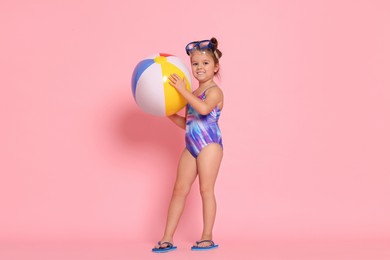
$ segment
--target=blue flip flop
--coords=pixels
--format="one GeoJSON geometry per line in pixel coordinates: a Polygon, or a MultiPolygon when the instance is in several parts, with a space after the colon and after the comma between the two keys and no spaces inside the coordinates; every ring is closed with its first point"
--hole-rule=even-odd
{"type": "Polygon", "coordinates": [[[152,252],[157,253],[163,253],[175,250],[177,249],[177,246],[174,246],[172,243],[168,242],[163,242],[159,241],[158,243],[159,247],[158,248],[154,248],[153,247],[152,252]],[[162,245],[166,245],[164,244],[168,245],[166,247],[162,247],[162,245]]]}
{"type": "Polygon", "coordinates": [[[203,251],[210,250],[218,248],[218,245],[216,244],[211,240],[203,240],[201,241],[196,241],[196,245],[193,246],[192,245],[191,250],[196,251],[203,251]],[[201,247],[198,245],[205,242],[208,242],[212,244],[206,247],[201,247]]]}

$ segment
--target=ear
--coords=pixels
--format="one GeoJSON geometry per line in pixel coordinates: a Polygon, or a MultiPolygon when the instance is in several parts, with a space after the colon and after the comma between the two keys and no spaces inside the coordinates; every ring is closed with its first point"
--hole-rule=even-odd
{"type": "Polygon", "coordinates": [[[219,70],[219,66],[220,68],[219,64],[215,64],[214,73],[217,73],[219,70]]]}

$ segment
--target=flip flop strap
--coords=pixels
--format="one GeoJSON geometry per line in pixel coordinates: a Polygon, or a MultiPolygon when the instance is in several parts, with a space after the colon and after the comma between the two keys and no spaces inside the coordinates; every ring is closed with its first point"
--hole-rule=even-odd
{"type": "Polygon", "coordinates": [[[196,243],[198,247],[199,245],[200,244],[206,242],[208,242],[212,244],[209,246],[214,246],[215,245],[213,241],[211,240],[203,240],[201,241],[197,241],[196,243]]]}
{"type": "Polygon", "coordinates": [[[167,247],[164,248],[168,248],[173,247],[173,244],[169,242],[163,242],[159,241],[158,243],[160,246],[161,249],[162,247],[161,246],[165,244],[167,244],[167,247]]]}

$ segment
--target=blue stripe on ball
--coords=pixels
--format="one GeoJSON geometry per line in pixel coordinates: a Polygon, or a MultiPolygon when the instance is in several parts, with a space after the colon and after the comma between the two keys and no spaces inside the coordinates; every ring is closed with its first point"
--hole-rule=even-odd
{"type": "Polygon", "coordinates": [[[137,65],[132,76],[132,93],[135,99],[136,96],[135,95],[137,83],[140,77],[145,70],[154,63],[154,59],[146,59],[144,60],[143,60],[139,63],[137,65]]]}

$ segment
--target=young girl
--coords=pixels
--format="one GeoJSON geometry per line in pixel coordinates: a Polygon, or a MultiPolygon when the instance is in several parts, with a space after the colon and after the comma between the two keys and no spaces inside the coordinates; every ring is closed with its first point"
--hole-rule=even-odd
{"type": "Polygon", "coordinates": [[[186,47],[186,52],[190,56],[192,71],[200,86],[192,93],[186,89],[184,80],[174,73],[169,79],[171,84],[188,102],[185,117],[175,114],[168,118],[178,126],[186,130],[186,147],[181,155],[177,170],[177,176],[169,208],[164,235],[152,251],[158,253],[174,250],[178,247],[173,245],[173,237],[185,205],[186,198],[196,177],[199,176],[199,182],[203,208],[203,231],[200,240],[192,246],[192,250],[207,250],[219,247],[212,241],[212,232],[216,214],[216,201],[214,193],[214,188],[223,154],[223,150],[221,134],[218,124],[218,120],[223,106],[223,93],[214,81],[214,76],[219,72],[219,60],[222,54],[218,47],[218,42],[216,38],[209,40],[190,42],[186,47]]]}

